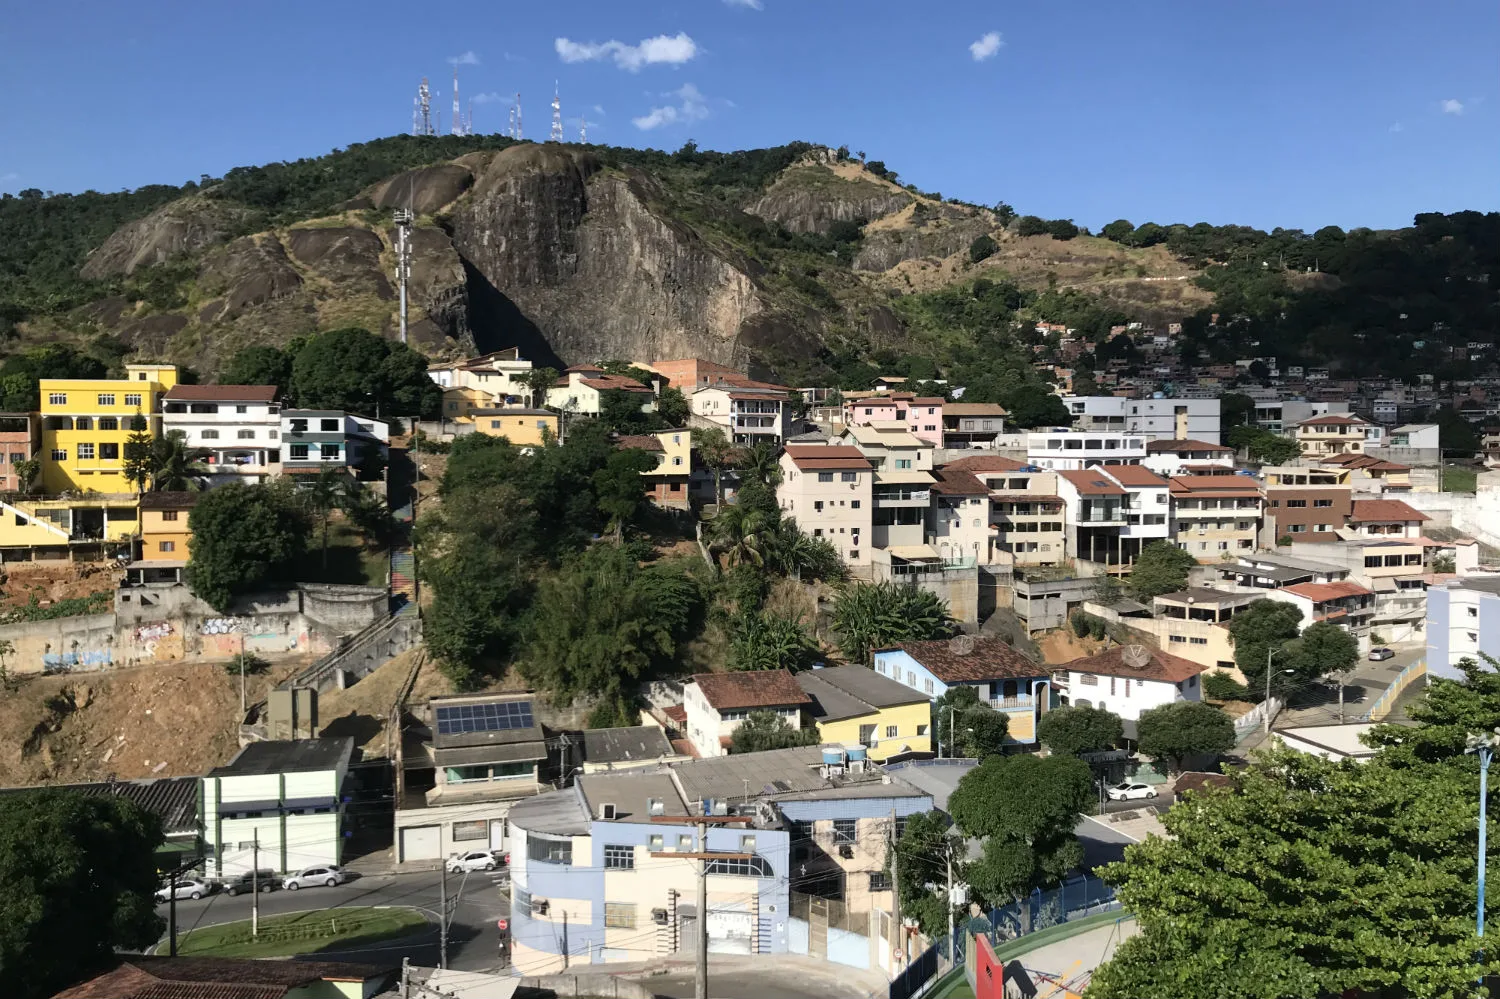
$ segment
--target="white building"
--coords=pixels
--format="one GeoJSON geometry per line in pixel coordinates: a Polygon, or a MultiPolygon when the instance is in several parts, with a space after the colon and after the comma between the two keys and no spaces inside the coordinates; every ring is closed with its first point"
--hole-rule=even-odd
{"type": "Polygon", "coordinates": [[[1214,398],[1169,398],[1131,399],[1112,396],[1064,396],[1063,401],[1074,420],[1075,428],[1085,431],[1110,431],[1143,435],[1149,440],[1193,439],[1218,444],[1221,439],[1220,399],[1214,398]]]}
{"type": "Polygon", "coordinates": [[[1234,467],[1234,449],[1204,441],[1187,439],[1175,440],[1153,440],[1147,444],[1147,454],[1142,464],[1159,475],[1169,477],[1209,474],[1216,474],[1218,469],[1234,467]]]}
{"type": "Polygon", "coordinates": [[[289,474],[318,472],[327,469],[356,469],[378,456],[383,463],[388,456],[389,424],[384,421],[334,410],[286,410],[280,413],[283,471],[289,474]]]}
{"type": "Polygon", "coordinates": [[[202,779],[202,826],[206,843],[205,872],[210,878],[227,878],[259,868],[292,873],[312,866],[342,863],[344,787],[355,745],[352,737],[253,742],[244,747],[229,764],[215,769],[202,779]]]}
{"type": "Polygon", "coordinates": [[[689,407],[694,416],[723,430],[727,439],[732,443],[750,445],[758,443],[781,444],[789,434],[791,419],[788,388],[741,378],[736,378],[696,390],[689,397],[689,407]]]}
{"type": "Polygon", "coordinates": [[[1140,645],[1114,646],[1093,656],[1076,659],[1053,669],[1054,685],[1071,706],[1089,706],[1106,709],[1123,719],[1126,738],[1137,738],[1136,723],[1144,711],[1176,702],[1202,700],[1200,676],[1208,667],[1183,658],[1140,645]]]}
{"type": "Polygon", "coordinates": [[[533,363],[519,355],[519,348],[512,347],[459,361],[430,365],[428,369],[429,377],[442,388],[475,389],[492,396],[494,406],[501,407],[529,404],[531,393],[528,380],[533,370],[533,363]]]}
{"type": "Polygon", "coordinates": [[[802,710],[814,702],[787,669],[695,674],[684,687],[687,736],[701,757],[728,755],[734,732],[752,712],[766,711],[779,715],[794,729],[802,729],[802,710]]]}
{"type": "Polygon", "coordinates": [[[1500,575],[1463,577],[1429,587],[1426,593],[1426,661],[1429,675],[1452,679],[1462,679],[1464,674],[1457,668],[1459,661],[1467,658],[1489,669],[1480,657],[1481,651],[1494,655],[1500,652],[1500,575]]]}
{"type": "MultiPolygon", "coordinates": [[[[813,536],[826,538],[851,565],[868,563],[873,531],[873,470],[869,461],[856,448],[840,445],[790,445],[779,458],[783,478],[777,489],[778,504],[784,515],[795,518],[800,528],[813,536]]],[[[918,506],[919,522],[925,522],[927,499],[905,501],[918,506]]],[[[920,491],[920,484],[908,487],[920,491]]]]}
{"type": "Polygon", "coordinates": [[[1058,428],[1030,432],[1027,436],[1027,453],[1029,463],[1042,469],[1061,471],[1082,469],[1098,465],[1141,464],[1147,455],[1146,438],[1139,434],[1116,432],[1087,432],[1058,428]]]}
{"type": "Polygon", "coordinates": [[[204,462],[210,468],[210,484],[219,485],[234,481],[261,482],[280,471],[281,453],[281,407],[276,401],[276,386],[200,385],[177,385],[168,391],[162,401],[162,427],[164,435],[179,431],[185,435],[187,447],[205,450],[204,462]]]}
{"type": "Polygon", "coordinates": [[[603,369],[593,365],[579,365],[568,368],[547,392],[545,402],[546,407],[568,414],[597,415],[601,412],[603,393],[614,392],[627,393],[640,400],[640,412],[654,412],[656,408],[656,397],[653,389],[630,377],[604,373],[603,369]]]}

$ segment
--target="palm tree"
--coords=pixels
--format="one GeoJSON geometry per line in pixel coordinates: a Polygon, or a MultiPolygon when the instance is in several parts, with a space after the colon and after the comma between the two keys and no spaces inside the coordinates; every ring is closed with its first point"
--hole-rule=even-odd
{"type": "Polygon", "coordinates": [[[923,640],[947,637],[954,632],[946,603],[931,592],[910,584],[902,585],[884,582],[875,585],[858,583],[845,587],[835,599],[833,625],[839,636],[839,646],[850,662],[866,664],[872,650],[900,641],[923,640]]]}
{"type": "Polygon", "coordinates": [[[781,469],[779,463],[779,454],[776,446],[768,443],[757,443],[744,451],[740,466],[743,472],[751,479],[759,482],[773,490],[781,482],[781,469]]]}
{"type": "Polygon", "coordinates": [[[725,553],[726,562],[730,567],[745,564],[764,565],[768,532],[774,529],[774,524],[765,512],[738,505],[732,505],[721,508],[711,524],[714,540],[714,547],[725,553]]]}
{"type": "Polygon", "coordinates": [[[373,549],[387,548],[395,533],[396,525],[386,501],[368,489],[358,488],[347,488],[339,500],[339,507],[364,537],[373,549]]]}
{"type": "Polygon", "coordinates": [[[348,491],[348,479],[345,471],[329,468],[320,471],[305,488],[303,495],[308,507],[319,517],[321,524],[321,542],[323,567],[326,572],[331,513],[340,507],[348,491]]]}
{"type": "Polygon", "coordinates": [[[722,474],[724,469],[731,466],[734,451],[722,430],[716,426],[705,428],[694,428],[691,432],[693,448],[697,450],[700,460],[714,473],[715,483],[715,502],[718,507],[723,508],[723,497],[722,474]]]}
{"type": "Polygon", "coordinates": [[[173,430],[154,441],[152,446],[153,488],[157,491],[190,491],[202,488],[202,478],[211,471],[201,460],[207,455],[206,450],[188,447],[186,434],[179,430],[173,430]]]}

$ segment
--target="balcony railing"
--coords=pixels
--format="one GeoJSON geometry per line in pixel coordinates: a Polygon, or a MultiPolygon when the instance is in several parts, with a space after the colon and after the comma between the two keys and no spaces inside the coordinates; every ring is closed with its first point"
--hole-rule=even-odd
{"type": "Polygon", "coordinates": [[[1036,699],[1029,695],[992,698],[988,702],[994,710],[1008,710],[1031,709],[1036,706],[1036,699]]]}
{"type": "Polygon", "coordinates": [[[929,502],[931,494],[929,489],[902,489],[898,490],[881,490],[874,492],[873,498],[876,502],[887,501],[912,501],[929,502]]]}

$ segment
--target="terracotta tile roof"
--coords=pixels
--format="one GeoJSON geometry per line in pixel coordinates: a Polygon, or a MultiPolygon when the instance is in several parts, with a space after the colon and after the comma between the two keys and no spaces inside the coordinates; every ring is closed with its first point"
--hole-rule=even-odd
{"type": "Polygon", "coordinates": [[[1352,582],[1337,581],[1326,583],[1302,583],[1281,588],[1285,592],[1295,594],[1317,603],[1340,598],[1364,595],[1373,595],[1372,591],[1352,582]]]}
{"type": "Polygon", "coordinates": [[[1367,425],[1367,422],[1357,417],[1353,417],[1343,414],[1330,414],[1323,416],[1316,416],[1299,422],[1296,426],[1325,425],[1352,426],[1356,425],[1361,426],[1367,425]]]}
{"type": "Polygon", "coordinates": [[[799,470],[844,470],[869,471],[872,467],[868,459],[855,447],[844,445],[788,445],[785,450],[787,455],[799,470]]]}
{"type": "Polygon", "coordinates": [[[731,386],[735,388],[772,390],[783,393],[791,391],[788,386],[756,380],[743,375],[724,376],[718,384],[731,386]]]}
{"type": "Polygon", "coordinates": [[[663,709],[663,714],[675,724],[681,727],[686,725],[687,718],[685,706],[681,705],[671,705],[663,709]]]}
{"type": "Polygon", "coordinates": [[[637,449],[654,452],[663,452],[664,449],[660,441],[654,434],[629,434],[619,436],[616,440],[616,447],[620,449],[637,449]]]}
{"type": "Polygon", "coordinates": [[[983,496],[988,495],[990,489],[970,472],[939,469],[931,473],[934,479],[932,490],[942,495],[966,495],[983,496]]]}
{"type": "Polygon", "coordinates": [[[945,399],[941,397],[915,397],[910,400],[912,406],[945,406],[947,403],[945,399]]]}
{"type": "Polygon", "coordinates": [[[998,455],[975,455],[948,462],[940,467],[944,471],[991,472],[1011,472],[1020,471],[1029,467],[1026,463],[998,455]]]}
{"type": "Polygon", "coordinates": [[[603,369],[597,365],[587,364],[580,364],[564,368],[564,374],[572,372],[597,372],[602,373],[603,369]]]}
{"type": "Polygon", "coordinates": [[[1153,487],[1164,488],[1168,486],[1167,480],[1148,469],[1138,465],[1119,465],[1117,466],[1106,466],[1103,470],[1107,475],[1126,487],[1153,487]]]}
{"type": "Polygon", "coordinates": [[[651,393],[652,389],[629,377],[616,375],[603,374],[596,377],[588,377],[580,379],[581,383],[599,391],[617,390],[635,393],[651,393]]]}
{"type": "Polygon", "coordinates": [[[708,703],[718,711],[725,710],[808,704],[811,699],[787,669],[695,674],[690,680],[697,684],[708,703]]]}
{"type": "Polygon", "coordinates": [[[1124,495],[1125,491],[1122,487],[1105,477],[1100,470],[1064,470],[1056,474],[1070,482],[1081,495],[1124,495]]]}
{"type": "Polygon", "coordinates": [[[150,492],[142,494],[140,498],[141,509],[168,510],[176,510],[193,509],[203,494],[195,492],[179,492],[150,492]]]}
{"type": "Polygon", "coordinates": [[[1172,494],[1197,493],[1211,493],[1219,495],[1258,496],[1262,493],[1256,481],[1245,476],[1198,475],[1174,477],[1170,479],[1171,490],[1172,494]]]}
{"type": "Polygon", "coordinates": [[[1428,521],[1430,517],[1400,500],[1357,500],[1352,503],[1352,513],[1348,519],[1352,523],[1403,521],[1428,521]]]}
{"type": "Polygon", "coordinates": [[[1042,677],[1047,676],[1048,668],[1032,661],[1019,651],[997,638],[985,636],[961,636],[957,639],[907,642],[875,652],[898,650],[904,652],[944,683],[981,682],[996,679],[1042,677]]]}
{"type": "Polygon", "coordinates": [[[1000,404],[984,403],[947,402],[944,406],[944,416],[1003,416],[1008,415],[1008,411],[1000,404]]]}
{"type": "Polygon", "coordinates": [[[1218,788],[1224,788],[1233,789],[1235,785],[1234,779],[1228,775],[1220,773],[1200,772],[1187,772],[1180,775],[1177,779],[1174,786],[1174,793],[1180,795],[1186,792],[1202,792],[1218,788]]]}
{"type": "Polygon", "coordinates": [[[268,403],[274,401],[278,391],[276,386],[264,385],[177,385],[168,391],[164,398],[168,401],[200,401],[257,402],[268,403]]]}
{"type": "Polygon", "coordinates": [[[378,966],[337,962],[274,961],[228,958],[133,956],[113,970],[57,994],[52,999],[280,999],[291,990],[322,981],[355,982],[389,979],[394,970],[378,966]]]}
{"type": "Polygon", "coordinates": [[[1148,453],[1169,453],[1199,451],[1222,452],[1233,452],[1231,448],[1194,439],[1177,439],[1175,440],[1159,440],[1147,442],[1146,449],[1148,453]]]}
{"type": "Polygon", "coordinates": [[[1175,683],[1180,682],[1205,671],[1207,667],[1183,658],[1144,646],[1140,646],[1149,656],[1141,667],[1132,666],[1125,661],[1124,656],[1128,646],[1116,646],[1092,656],[1073,660],[1057,668],[1071,672],[1100,674],[1111,676],[1121,676],[1175,683]]]}

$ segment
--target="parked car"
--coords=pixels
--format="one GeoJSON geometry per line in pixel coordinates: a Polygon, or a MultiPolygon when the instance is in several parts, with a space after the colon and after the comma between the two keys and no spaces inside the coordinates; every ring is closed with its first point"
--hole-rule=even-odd
{"type": "Polygon", "coordinates": [[[1377,647],[1370,650],[1367,657],[1371,661],[1383,661],[1391,659],[1395,657],[1394,651],[1389,648],[1383,647],[1377,647]]]}
{"type": "Polygon", "coordinates": [[[273,870],[264,869],[253,872],[247,872],[224,882],[223,889],[227,895],[234,896],[243,893],[249,893],[253,891],[270,892],[281,885],[281,879],[273,870]]]}
{"type": "Polygon", "coordinates": [[[208,882],[194,878],[188,878],[175,881],[169,886],[164,886],[155,893],[155,897],[158,902],[165,902],[174,897],[178,899],[199,899],[213,892],[213,886],[208,882]]]}
{"type": "Polygon", "coordinates": [[[500,864],[494,853],[487,851],[469,851],[451,855],[446,862],[447,870],[451,873],[461,873],[475,871],[491,871],[496,869],[500,864]]]}
{"type": "Polygon", "coordinates": [[[331,887],[346,882],[349,876],[337,865],[321,865],[307,868],[296,874],[283,879],[282,886],[288,890],[295,891],[301,888],[321,885],[331,887]]]}
{"type": "Polygon", "coordinates": [[[1154,786],[1144,783],[1127,781],[1108,788],[1107,793],[1108,798],[1112,800],[1121,800],[1154,798],[1158,797],[1158,791],[1154,786]]]}

